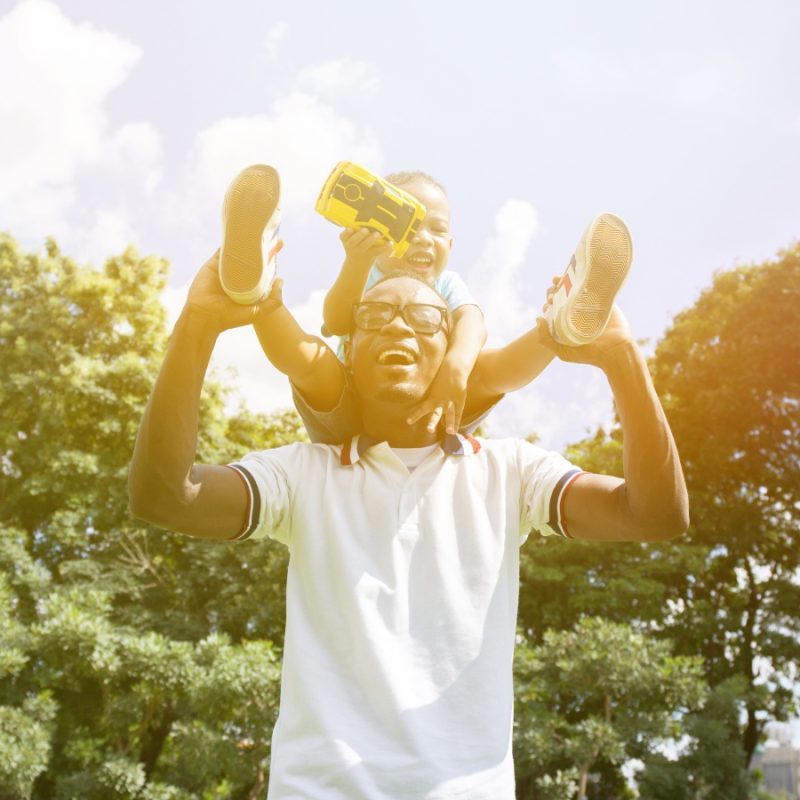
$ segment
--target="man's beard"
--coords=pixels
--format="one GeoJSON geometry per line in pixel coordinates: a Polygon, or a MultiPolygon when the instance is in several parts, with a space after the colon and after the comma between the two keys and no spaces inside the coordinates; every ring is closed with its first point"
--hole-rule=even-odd
{"type": "Polygon", "coordinates": [[[412,387],[405,384],[390,384],[373,388],[370,398],[372,400],[380,402],[404,404],[411,402],[418,398],[418,392],[412,387]]]}

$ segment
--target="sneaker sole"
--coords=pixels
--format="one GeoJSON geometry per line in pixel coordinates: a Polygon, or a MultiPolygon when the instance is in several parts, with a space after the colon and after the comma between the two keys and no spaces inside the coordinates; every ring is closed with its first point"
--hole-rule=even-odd
{"type": "Polygon", "coordinates": [[[270,258],[266,266],[263,262],[262,241],[264,231],[278,204],[280,189],[278,172],[269,166],[255,165],[245,169],[233,180],[226,194],[223,206],[223,232],[219,266],[220,281],[226,294],[238,303],[249,304],[256,302],[267,292],[274,276],[274,266],[270,269],[270,258]]]}
{"type": "Polygon", "coordinates": [[[595,219],[580,246],[586,248],[583,254],[584,269],[576,275],[571,297],[567,297],[553,315],[558,340],[571,345],[581,345],[589,343],[602,333],[609,319],[615,298],[628,275],[633,255],[632,241],[626,225],[618,216],[606,213],[595,219]]]}

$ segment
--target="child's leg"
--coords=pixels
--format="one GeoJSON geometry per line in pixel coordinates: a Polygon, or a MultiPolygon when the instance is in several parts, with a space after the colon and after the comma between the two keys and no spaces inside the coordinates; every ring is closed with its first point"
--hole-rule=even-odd
{"type": "Polygon", "coordinates": [[[274,366],[289,377],[298,411],[306,425],[310,437],[315,441],[343,442],[347,435],[360,430],[360,417],[342,365],[337,357],[321,339],[306,333],[280,301],[281,281],[273,281],[276,266],[275,257],[284,244],[278,237],[280,181],[275,169],[266,165],[252,165],[236,176],[228,189],[223,206],[223,239],[220,251],[219,277],[222,288],[234,302],[249,305],[257,301],[271,285],[270,297],[253,322],[263,351],[274,366]]]}
{"type": "Polygon", "coordinates": [[[526,386],[538,376],[555,357],[553,352],[540,343],[537,329],[533,328],[512,342],[500,348],[486,348],[481,351],[470,376],[467,389],[467,396],[463,417],[467,419],[484,410],[500,396],[526,386]]]}
{"type": "Polygon", "coordinates": [[[261,346],[267,357],[276,368],[287,376],[311,408],[323,412],[333,409],[340,400],[345,384],[344,367],[335,354],[323,340],[304,331],[285,306],[281,305],[275,311],[259,315],[254,325],[261,346]]]}

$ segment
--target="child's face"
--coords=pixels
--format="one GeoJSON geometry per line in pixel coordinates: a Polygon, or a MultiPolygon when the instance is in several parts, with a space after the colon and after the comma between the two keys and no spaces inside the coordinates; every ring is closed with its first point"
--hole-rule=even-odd
{"type": "Polygon", "coordinates": [[[450,216],[449,205],[446,195],[438,188],[422,180],[415,180],[400,187],[413,195],[425,205],[427,212],[418,229],[406,253],[400,258],[389,256],[379,257],[375,263],[384,274],[399,269],[410,270],[417,273],[428,282],[432,282],[446,267],[453,242],[450,232],[450,216]]]}

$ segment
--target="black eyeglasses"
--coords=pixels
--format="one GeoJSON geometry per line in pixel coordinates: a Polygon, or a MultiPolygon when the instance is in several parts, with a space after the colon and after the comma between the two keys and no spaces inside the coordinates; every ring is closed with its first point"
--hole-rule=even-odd
{"type": "Polygon", "coordinates": [[[435,305],[416,303],[410,303],[403,306],[377,301],[365,301],[353,305],[353,319],[356,326],[363,330],[371,331],[378,330],[389,323],[399,314],[409,327],[417,333],[432,334],[447,326],[448,313],[446,308],[435,305]]]}

